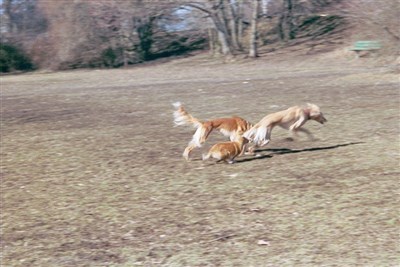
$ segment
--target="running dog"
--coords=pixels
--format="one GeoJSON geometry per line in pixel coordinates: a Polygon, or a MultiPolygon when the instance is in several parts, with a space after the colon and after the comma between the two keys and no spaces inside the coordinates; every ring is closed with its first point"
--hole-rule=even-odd
{"type": "Polygon", "coordinates": [[[257,146],[263,146],[269,143],[271,136],[272,129],[276,126],[279,126],[283,128],[292,131],[295,135],[298,132],[306,133],[310,138],[313,135],[307,130],[301,127],[309,120],[314,120],[322,124],[327,121],[320,109],[317,105],[308,103],[306,107],[294,106],[282,111],[281,111],[267,115],[250,129],[244,133],[244,136],[256,145],[249,149],[249,152],[252,153],[257,146]]]}
{"type": "Polygon", "coordinates": [[[208,153],[203,155],[202,160],[203,158],[203,161],[208,159],[211,157],[218,160],[217,161],[217,162],[224,161],[231,164],[235,162],[234,159],[238,156],[242,155],[245,149],[245,145],[248,143],[248,139],[242,136],[243,137],[239,137],[237,141],[225,142],[218,143],[211,147],[208,153]]]}
{"type": "Polygon", "coordinates": [[[251,123],[241,118],[236,116],[229,118],[219,118],[203,122],[195,118],[187,112],[180,102],[177,102],[172,105],[176,108],[173,114],[174,118],[174,122],[177,126],[181,125],[192,124],[196,129],[191,141],[190,141],[188,145],[183,152],[183,156],[186,160],[190,160],[190,154],[194,148],[201,147],[208,137],[211,132],[215,129],[219,130],[223,135],[229,137],[231,141],[236,141],[240,137],[248,130],[253,126],[251,123]]]}

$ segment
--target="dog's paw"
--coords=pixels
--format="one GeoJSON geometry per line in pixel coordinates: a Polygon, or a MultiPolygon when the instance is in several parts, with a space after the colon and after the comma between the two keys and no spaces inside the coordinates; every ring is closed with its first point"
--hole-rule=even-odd
{"type": "Polygon", "coordinates": [[[259,146],[262,146],[260,147],[267,145],[270,141],[271,140],[267,140],[260,142],[259,146]]]}

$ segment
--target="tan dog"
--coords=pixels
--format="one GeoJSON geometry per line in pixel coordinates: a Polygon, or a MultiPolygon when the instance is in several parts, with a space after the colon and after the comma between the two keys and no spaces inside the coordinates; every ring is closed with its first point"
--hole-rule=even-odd
{"type": "MultiPolygon", "coordinates": [[[[270,114],[266,116],[243,135],[251,141],[254,142],[256,146],[262,146],[268,144],[270,140],[272,130],[275,126],[279,126],[283,128],[291,131],[296,134],[298,131],[306,133],[310,137],[312,137],[311,133],[308,130],[301,128],[308,120],[314,120],[322,124],[327,121],[320,110],[319,106],[312,104],[307,104],[307,107],[294,106],[282,111],[270,114]]],[[[250,152],[254,151],[254,147],[253,147],[250,152]]]]}
{"type": "Polygon", "coordinates": [[[203,155],[203,160],[207,160],[211,157],[217,159],[217,162],[222,161],[222,160],[231,164],[234,163],[234,159],[238,156],[242,155],[244,151],[245,146],[248,142],[248,139],[244,137],[240,137],[237,141],[225,142],[218,143],[211,147],[211,148],[207,154],[203,155]]]}
{"type": "Polygon", "coordinates": [[[208,137],[211,132],[215,129],[219,130],[223,135],[229,137],[231,141],[235,141],[240,137],[248,130],[252,127],[252,124],[245,120],[239,117],[224,118],[220,118],[202,122],[195,118],[186,111],[180,102],[177,102],[173,104],[177,109],[174,113],[174,121],[176,125],[192,124],[196,129],[192,139],[188,145],[185,149],[183,153],[183,157],[188,161],[190,154],[195,147],[201,147],[208,137]]]}

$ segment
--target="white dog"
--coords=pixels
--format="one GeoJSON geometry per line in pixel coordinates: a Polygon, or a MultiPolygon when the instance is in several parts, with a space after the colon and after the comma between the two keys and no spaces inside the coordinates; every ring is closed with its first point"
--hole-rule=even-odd
{"type": "MultiPolygon", "coordinates": [[[[262,146],[268,144],[271,138],[271,134],[272,130],[275,126],[279,126],[283,128],[294,132],[295,133],[300,131],[306,133],[309,137],[311,134],[308,130],[301,128],[308,120],[314,120],[322,124],[327,121],[320,110],[319,106],[312,104],[307,104],[307,107],[294,106],[282,111],[270,114],[266,116],[256,124],[249,130],[244,133],[244,136],[255,144],[255,146],[262,146]]],[[[255,147],[253,147],[250,152],[254,151],[255,147]]]]}

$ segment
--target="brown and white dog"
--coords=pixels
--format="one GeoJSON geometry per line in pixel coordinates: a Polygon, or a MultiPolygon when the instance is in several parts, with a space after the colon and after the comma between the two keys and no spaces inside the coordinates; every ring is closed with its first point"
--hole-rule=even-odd
{"type": "Polygon", "coordinates": [[[211,157],[218,160],[216,162],[223,161],[227,162],[231,164],[234,163],[234,159],[238,156],[242,155],[244,151],[245,147],[245,146],[248,142],[248,139],[242,136],[243,137],[239,137],[237,141],[224,142],[218,143],[211,147],[208,153],[203,155],[203,160],[207,160],[211,157]]]}
{"type": "MultiPolygon", "coordinates": [[[[314,120],[322,124],[327,121],[320,110],[318,106],[314,104],[307,104],[307,107],[294,106],[282,111],[270,114],[266,116],[251,128],[251,129],[244,133],[244,137],[245,137],[255,144],[255,146],[262,146],[268,144],[270,140],[272,130],[275,126],[279,126],[283,128],[291,131],[296,134],[298,132],[302,132],[306,133],[310,137],[312,137],[311,133],[307,130],[301,127],[309,120],[314,120]]],[[[253,152],[255,147],[253,147],[250,152],[253,152]]]]}
{"type": "Polygon", "coordinates": [[[196,129],[191,141],[185,149],[183,153],[183,157],[187,160],[189,160],[191,151],[197,147],[201,147],[208,137],[211,132],[215,129],[219,130],[223,135],[229,137],[231,141],[235,141],[240,137],[248,130],[252,127],[252,124],[245,120],[239,117],[223,118],[219,118],[202,122],[191,115],[187,112],[180,102],[177,102],[172,105],[177,109],[173,113],[175,125],[179,125],[192,124],[196,129]]]}

